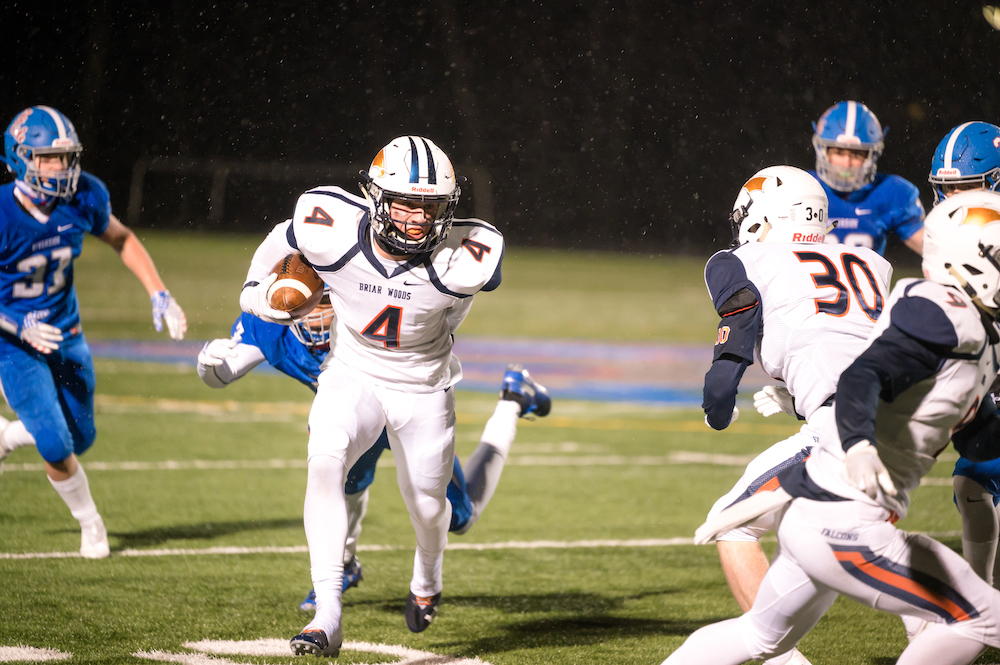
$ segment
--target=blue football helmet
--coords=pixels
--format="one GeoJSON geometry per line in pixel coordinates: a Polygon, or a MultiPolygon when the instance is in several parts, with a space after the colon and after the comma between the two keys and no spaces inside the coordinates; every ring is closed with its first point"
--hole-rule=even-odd
{"type": "Polygon", "coordinates": [[[332,306],[329,287],[325,287],[324,293],[319,303],[310,313],[296,319],[291,329],[294,336],[306,347],[318,351],[328,351],[330,347],[330,341],[332,329],[335,322],[335,316],[332,306]]]}
{"type": "Polygon", "coordinates": [[[841,192],[855,191],[872,182],[875,178],[877,161],[883,150],[885,134],[877,118],[864,104],[854,101],[842,101],[827,109],[813,127],[815,132],[812,141],[816,154],[816,172],[820,179],[834,190],[841,192]],[[867,151],[867,157],[859,168],[833,166],[828,158],[827,149],[831,147],[867,151]]]}
{"type": "Polygon", "coordinates": [[[76,191],[80,173],[80,157],[82,149],[77,133],[71,121],[59,111],[47,106],[33,106],[19,113],[4,132],[4,162],[9,170],[40,199],[52,199],[56,198],[71,199],[76,191]],[[63,167],[59,170],[42,172],[37,167],[36,158],[51,155],[63,156],[63,167]]]}
{"type": "Polygon", "coordinates": [[[977,121],[964,123],[952,129],[938,145],[933,156],[929,178],[934,194],[936,204],[944,200],[948,194],[965,189],[980,189],[996,191],[1000,182],[1000,127],[989,123],[977,121]]]}
{"type": "Polygon", "coordinates": [[[402,136],[394,139],[379,151],[367,172],[361,171],[361,189],[368,202],[372,227],[377,241],[389,254],[404,255],[430,252],[444,241],[450,230],[461,192],[452,162],[444,152],[429,139],[417,136],[402,136]],[[412,222],[404,224],[392,221],[391,208],[394,201],[410,207],[423,207],[429,219],[422,223],[412,222]]]}

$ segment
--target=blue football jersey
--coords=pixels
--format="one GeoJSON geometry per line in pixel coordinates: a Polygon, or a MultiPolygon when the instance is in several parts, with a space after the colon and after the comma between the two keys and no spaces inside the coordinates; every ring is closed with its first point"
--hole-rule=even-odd
{"type": "Polygon", "coordinates": [[[917,188],[904,178],[895,175],[878,173],[872,183],[856,191],[847,193],[835,191],[819,179],[815,171],[809,171],[822,185],[829,200],[828,220],[837,222],[836,227],[826,235],[826,242],[867,247],[882,255],[885,251],[888,234],[893,232],[901,240],[906,240],[923,227],[924,211],[917,188]]]}
{"type": "Polygon", "coordinates": [[[111,211],[108,189],[100,180],[84,171],[80,176],[76,194],[70,201],[58,203],[47,222],[41,223],[20,207],[14,195],[14,182],[0,188],[0,329],[15,336],[25,315],[31,314],[39,320],[60,328],[65,336],[70,336],[79,330],[79,306],[73,283],[73,262],[81,253],[85,233],[101,236],[108,227],[111,211]]]}
{"type": "Polygon", "coordinates": [[[322,361],[326,358],[327,351],[312,351],[297,339],[289,326],[267,322],[247,313],[243,313],[232,326],[232,335],[241,334],[241,343],[255,346],[260,349],[268,363],[274,368],[306,385],[315,391],[322,361]]]}

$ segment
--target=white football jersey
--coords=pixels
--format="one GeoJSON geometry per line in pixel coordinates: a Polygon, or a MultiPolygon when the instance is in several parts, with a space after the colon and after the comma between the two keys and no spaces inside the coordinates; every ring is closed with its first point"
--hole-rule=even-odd
{"type": "MultiPolygon", "coordinates": [[[[338,187],[318,187],[299,197],[291,223],[277,226],[265,243],[280,245],[276,236],[285,235],[286,247],[302,253],[331,288],[332,305],[337,315],[336,338],[325,363],[340,361],[384,387],[412,392],[431,392],[447,388],[461,379],[461,364],[452,353],[453,333],[468,313],[474,295],[483,289],[491,290],[499,284],[504,245],[502,234],[494,226],[477,219],[455,219],[447,239],[432,252],[403,263],[382,258],[373,248],[367,201],[338,187]]],[[[267,270],[281,258],[280,250],[268,254],[261,245],[248,278],[261,278],[260,267],[267,264],[267,270]]]]}
{"type": "MultiPolygon", "coordinates": [[[[870,341],[877,339],[891,323],[891,308],[903,297],[923,298],[940,307],[954,327],[958,342],[937,373],[902,392],[892,403],[879,399],[875,425],[878,455],[890,474],[898,493],[895,501],[883,506],[905,517],[909,494],[929,471],[957,428],[972,420],[997,375],[997,346],[990,343],[978,309],[963,291],[925,280],[901,279],[893,289],[883,315],[871,333],[870,341]]],[[[843,474],[844,454],[835,420],[831,418],[824,428],[820,443],[807,463],[807,472],[820,486],[841,496],[870,503],[877,503],[845,481],[843,474]]]]}
{"type": "Polygon", "coordinates": [[[893,267],[881,256],[866,248],[840,245],[747,243],[731,251],[744,266],[747,278],[759,292],[762,311],[762,333],[757,341],[756,354],[764,371],[774,378],[782,381],[795,399],[796,410],[807,419],[834,394],[840,374],[866,347],[869,333],[883,310],[893,267]]]}

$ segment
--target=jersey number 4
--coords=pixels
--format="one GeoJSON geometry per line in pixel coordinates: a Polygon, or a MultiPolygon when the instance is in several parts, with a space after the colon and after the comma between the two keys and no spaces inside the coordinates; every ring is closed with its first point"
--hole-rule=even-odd
{"type": "Polygon", "coordinates": [[[52,275],[52,283],[46,288],[45,284],[47,269],[50,259],[44,254],[35,254],[17,263],[17,271],[23,273],[30,273],[28,277],[14,284],[12,293],[14,298],[34,298],[44,295],[52,295],[62,290],[66,285],[65,272],[72,260],[72,247],[60,247],[51,251],[51,261],[59,261],[52,275]]]}
{"type": "Polygon", "coordinates": [[[800,262],[817,262],[823,267],[824,272],[811,274],[816,288],[836,288],[837,294],[831,298],[815,298],[817,313],[823,313],[838,317],[843,316],[848,312],[850,305],[850,293],[869,319],[876,321],[883,310],[884,300],[873,272],[866,262],[853,254],[845,253],[841,256],[841,262],[848,285],[842,282],[836,265],[830,258],[820,252],[794,252],[800,262]],[[865,279],[870,287],[873,302],[869,303],[859,281],[858,272],[865,279]]]}
{"type": "Polygon", "coordinates": [[[361,333],[364,338],[383,344],[386,349],[399,347],[399,334],[402,308],[394,306],[386,306],[384,310],[370,322],[361,333]]]}

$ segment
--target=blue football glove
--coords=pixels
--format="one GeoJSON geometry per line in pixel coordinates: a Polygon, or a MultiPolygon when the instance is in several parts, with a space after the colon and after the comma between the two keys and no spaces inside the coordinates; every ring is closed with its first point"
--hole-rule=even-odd
{"type": "Polygon", "coordinates": [[[162,331],[165,319],[170,337],[175,340],[182,340],[187,329],[186,317],[180,306],[167,290],[155,292],[151,298],[154,328],[158,332],[162,331]]]}

